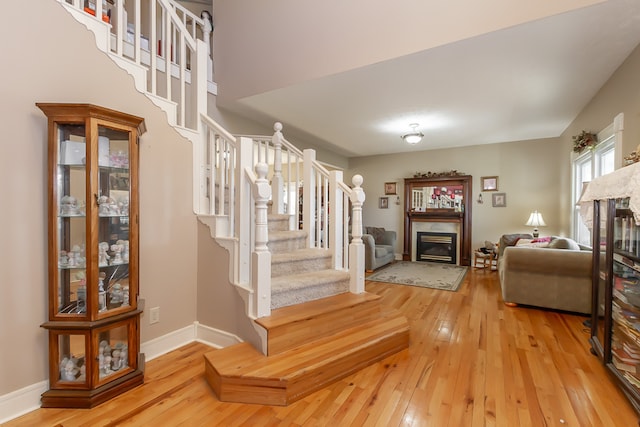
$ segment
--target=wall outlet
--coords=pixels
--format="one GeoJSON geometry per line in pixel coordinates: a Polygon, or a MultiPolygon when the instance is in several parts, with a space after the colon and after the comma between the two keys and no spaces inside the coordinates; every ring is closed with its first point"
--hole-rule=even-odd
{"type": "Polygon", "coordinates": [[[160,307],[154,307],[150,309],[150,316],[149,323],[152,324],[158,323],[160,320],[160,307]]]}

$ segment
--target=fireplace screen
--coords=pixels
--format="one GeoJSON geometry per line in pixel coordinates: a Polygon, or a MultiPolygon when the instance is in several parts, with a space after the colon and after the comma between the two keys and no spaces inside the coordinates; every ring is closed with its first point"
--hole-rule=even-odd
{"type": "Polygon", "coordinates": [[[416,261],[425,261],[446,263],[457,264],[457,247],[456,245],[457,237],[456,233],[417,232],[417,244],[416,261]]]}

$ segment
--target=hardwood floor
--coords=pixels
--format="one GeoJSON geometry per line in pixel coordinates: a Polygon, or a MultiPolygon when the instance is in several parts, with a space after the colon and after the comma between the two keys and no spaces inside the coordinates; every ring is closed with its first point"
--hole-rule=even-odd
{"type": "Polygon", "coordinates": [[[40,409],[9,422],[5,426],[219,426],[485,426],[637,426],[638,418],[631,406],[589,350],[587,329],[581,324],[586,317],[530,308],[505,306],[501,301],[497,273],[470,269],[459,291],[451,292],[367,281],[367,291],[381,295],[383,303],[401,310],[407,317],[411,326],[411,341],[409,349],[388,358],[286,407],[220,403],[205,380],[203,354],[212,349],[200,343],[193,343],[146,363],[145,384],[91,410],[40,409]]]}

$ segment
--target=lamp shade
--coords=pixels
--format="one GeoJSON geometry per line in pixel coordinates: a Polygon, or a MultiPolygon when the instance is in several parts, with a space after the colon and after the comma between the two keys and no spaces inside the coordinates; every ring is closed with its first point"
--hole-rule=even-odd
{"type": "Polygon", "coordinates": [[[525,225],[530,226],[537,227],[542,226],[546,226],[546,224],[541,214],[537,210],[533,212],[532,212],[529,217],[525,225]]]}

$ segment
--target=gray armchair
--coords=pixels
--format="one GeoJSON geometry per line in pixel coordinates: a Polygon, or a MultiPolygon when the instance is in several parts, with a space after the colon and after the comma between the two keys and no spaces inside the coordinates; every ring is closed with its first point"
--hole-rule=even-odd
{"type": "Polygon", "coordinates": [[[362,237],[365,249],[365,271],[370,272],[393,261],[395,258],[396,232],[382,228],[374,227],[364,227],[364,233],[362,237]]]}

